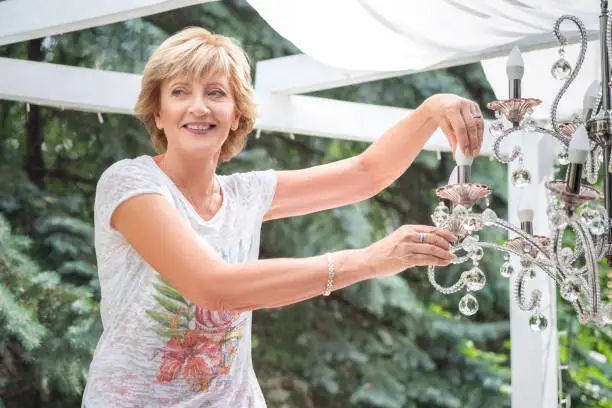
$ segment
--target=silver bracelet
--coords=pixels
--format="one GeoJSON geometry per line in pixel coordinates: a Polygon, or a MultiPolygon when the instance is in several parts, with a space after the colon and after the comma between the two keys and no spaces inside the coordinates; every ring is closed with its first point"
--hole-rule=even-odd
{"type": "Polygon", "coordinates": [[[331,253],[327,253],[326,256],[327,256],[328,266],[328,278],[326,287],[325,291],[323,295],[328,297],[331,293],[333,289],[333,283],[335,271],[335,267],[333,261],[331,253]]]}

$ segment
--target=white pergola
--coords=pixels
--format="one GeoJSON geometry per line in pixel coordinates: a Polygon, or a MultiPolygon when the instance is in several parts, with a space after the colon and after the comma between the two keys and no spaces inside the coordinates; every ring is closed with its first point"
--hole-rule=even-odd
{"type": "MultiPolygon", "coordinates": [[[[592,1],[592,10],[584,11],[584,5],[570,0],[432,0],[417,2],[392,0],[249,0],[251,4],[273,28],[296,45],[304,54],[258,62],[255,89],[261,115],[256,124],[256,129],[370,142],[411,111],[406,109],[340,101],[301,95],[305,93],[480,61],[495,92],[500,99],[506,98],[505,56],[514,45],[520,45],[527,66],[522,94],[551,101],[559,85],[548,78],[551,64],[556,58],[556,41],[551,34],[553,19],[565,13],[572,13],[584,19],[591,39],[597,39],[597,1],[592,1]]],[[[140,84],[140,75],[4,58],[0,58],[0,98],[34,104],[99,113],[132,114],[140,84]]],[[[9,0],[0,3],[0,46],[122,21],[214,0],[9,0]]],[[[528,314],[511,304],[511,326],[512,406],[516,408],[552,408],[557,406],[557,370],[558,354],[554,287],[542,278],[534,282],[532,288],[540,288],[545,295],[545,312],[551,325],[542,333],[533,333],[527,326],[528,314]]],[[[508,209],[516,209],[522,200],[531,199],[537,216],[533,232],[544,235],[548,232],[542,183],[553,164],[553,143],[546,137],[530,137],[528,149],[524,149],[525,162],[535,179],[534,188],[524,195],[510,186],[508,209]]],[[[586,72],[569,91],[566,98],[570,103],[561,105],[560,117],[582,110],[574,101],[582,101],[582,94],[598,71],[596,50],[587,57],[586,72]]],[[[424,147],[428,150],[449,151],[444,134],[439,129],[424,147]]],[[[488,129],[485,130],[484,156],[492,154],[488,129]]],[[[568,59],[572,60],[577,51],[575,46],[567,46],[568,59]]],[[[545,118],[548,108],[536,110],[535,117],[545,118]]],[[[509,222],[518,223],[516,214],[509,210],[509,222]]],[[[577,38],[575,31],[569,31],[570,43],[577,38]]]]}

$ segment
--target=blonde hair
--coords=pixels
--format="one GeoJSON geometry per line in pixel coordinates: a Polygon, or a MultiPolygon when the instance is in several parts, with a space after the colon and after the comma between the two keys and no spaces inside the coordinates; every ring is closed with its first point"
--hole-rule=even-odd
{"type": "Polygon", "coordinates": [[[252,130],[257,113],[251,82],[250,66],[248,58],[242,49],[228,37],[212,33],[201,27],[190,27],[178,32],[163,42],[148,60],[143,73],[140,93],[134,109],[137,116],[144,124],[150,134],[153,147],[159,155],[167,150],[167,139],[163,131],[157,128],[154,115],[160,110],[160,87],[164,80],[184,75],[193,78],[222,73],[228,76],[232,94],[239,117],[239,123],[236,130],[231,130],[227,139],[222,146],[219,159],[223,162],[228,161],[240,152],[245,146],[248,133],[252,130]]]}

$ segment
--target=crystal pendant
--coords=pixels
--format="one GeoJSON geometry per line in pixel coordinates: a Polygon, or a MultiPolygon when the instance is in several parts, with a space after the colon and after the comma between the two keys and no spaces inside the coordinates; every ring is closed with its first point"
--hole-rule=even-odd
{"type": "Polygon", "coordinates": [[[569,164],[569,156],[568,151],[564,149],[560,152],[559,152],[557,156],[557,160],[560,165],[565,165],[569,164]]]}
{"type": "Polygon", "coordinates": [[[561,58],[556,61],[553,65],[551,69],[551,73],[554,78],[560,80],[566,80],[570,76],[572,72],[572,68],[569,62],[565,58],[561,58]]]}
{"type": "Polygon", "coordinates": [[[466,288],[470,291],[476,291],[480,290],[484,288],[486,284],[486,276],[482,270],[477,267],[473,267],[473,268],[465,272],[464,276],[465,284],[466,288]]]}
{"type": "Polygon", "coordinates": [[[450,211],[443,202],[440,202],[438,206],[436,208],[432,216],[432,220],[437,227],[444,225],[448,220],[450,211]]]}
{"type": "Polygon", "coordinates": [[[493,223],[497,221],[497,215],[492,209],[488,208],[483,211],[482,216],[482,221],[485,226],[489,226],[493,224],[493,223]]]}
{"type": "Polygon", "coordinates": [[[531,175],[529,171],[523,168],[520,168],[515,170],[512,174],[512,182],[515,187],[519,187],[520,188],[525,187],[531,184],[531,175]]]}
{"type": "Polygon", "coordinates": [[[612,324],[612,303],[607,303],[609,304],[604,305],[602,309],[601,315],[603,323],[606,324],[612,324]]]}
{"type": "Polygon", "coordinates": [[[453,216],[462,221],[468,216],[468,211],[465,207],[465,206],[458,204],[460,205],[455,206],[453,212],[453,216]]]}
{"type": "Polygon", "coordinates": [[[556,210],[552,215],[550,219],[552,223],[552,227],[556,229],[561,230],[566,228],[569,221],[569,217],[568,216],[565,212],[564,210],[556,210]]]}
{"type": "Polygon", "coordinates": [[[566,247],[562,249],[560,253],[561,258],[566,262],[567,262],[571,259],[573,255],[573,251],[571,248],[567,247],[566,247]]]}
{"type": "Polygon", "coordinates": [[[539,313],[536,312],[535,314],[530,317],[529,322],[530,327],[532,331],[536,332],[540,332],[546,329],[548,325],[548,323],[547,318],[543,315],[539,313]]]}
{"type": "Polygon", "coordinates": [[[465,316],[471,316],[475,314],[478,310],[479,305],[477,300],[472,294],[467,294],[461,298],[459,302],[459,311],[465,316]]]}
{"type": "Polygon", "coordinates": [[[509,261],[505,261],[502,265],[500,269],[500,273],[502,277],[506,278],[510,278],[510,276],[514,273],[514,269],[512,265],[509,261]]]}
{"type": "Polygon", "coordinates": [[[496,120],[489,126],[490,133],[493,138],[498,138],[504,135],[504,126],[502,120],[496,120]]]}
{"type": "Polygon", "coordinates": [[[463,226],[467,231],[472,231],[476,228],[477,224],[475,219],[472,217],[467,217],[464,219],[463,226]]]}
{"type": "Polygon", "coordinates": [[[478,246],[473,249],[473,250],[470,254],[470,258],[475,262],[476,262],[480,261],[483,257],[484,255],[484,251],[482,247],[478,246]]]}
{"type": "Polygon", "coordinates": [[[586,225],[589,229],[592,234],[597,236],[605,234],[605,226],[603,221],[600,216],[599,212],[591,208],[586,208],[581,214],[584,221],[586,225]]]}
{"type": "Polygon", "coordinates": [[[561,296],[566,300],[570,302],[577,300],[581,293],[583,284],[582,280],[576,276],[568,276],[562,283],[560,288],[561,296]]]}
{"type": "Polygon", "coordinates": [[[528,117],[524,119],[522,125],[524,130],[528,132],[532,132],[536,130],[536,122],[532,117],[528,117]]]}

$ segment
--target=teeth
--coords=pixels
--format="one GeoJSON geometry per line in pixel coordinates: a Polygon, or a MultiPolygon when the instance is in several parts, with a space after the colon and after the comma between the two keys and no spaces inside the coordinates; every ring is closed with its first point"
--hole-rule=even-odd
{"type": "Polygon", "coordinates": [[[186,125],[187,128],[194,130],[199,130],[201,131],[210,129],[213,126],[211,125],[186,125]]]}

